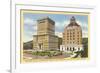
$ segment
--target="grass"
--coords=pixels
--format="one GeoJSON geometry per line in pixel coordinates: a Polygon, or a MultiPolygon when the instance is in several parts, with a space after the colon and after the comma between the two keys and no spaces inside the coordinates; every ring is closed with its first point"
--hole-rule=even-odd
{"type": "Polygon", "coordinates": [[[61,55],[63,53],[59,51],[35,51],[37,52],[32,52],[32,55],[39,56],[49,56],[49,57],[61,55]]]}

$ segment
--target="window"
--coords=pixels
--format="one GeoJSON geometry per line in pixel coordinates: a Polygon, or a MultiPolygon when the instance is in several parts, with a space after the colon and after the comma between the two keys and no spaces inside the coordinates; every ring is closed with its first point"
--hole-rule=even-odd
{"type": "Polygon", "coordinates": [[[72,35],[71,31],[70,34],[71,35],[72,35]]]}
{"type": "Polygon", "coordinates": [[[73,48],[73,52],[75,50],[74,46],[73,48]]]}
{"type": "Polygon", "coordinates": [[[68,34],[67,37],[69,37],[68,34]]]}
{"type": "Polygon", "coordinates": [[[80,48],[78,48],[78,51],[80,51],[80,48]]]}
{"type": "Polygon", "coordinates": [[[79,34],[79,32],[77,31],[78,36],[79,34]]]}
{"type": "Polygon", "coordinates": [[[68,36],[67,39],[68,40],[69,40],[68,36]]]}
{"type": "Polygon", "coordinates": [[[67,51],[69,51],[69,48],[67,46],[67,51]]]}
{"type": "Polygon", "coordinates": [[[74,30],[73,33],[74,34],[75,34],[74,30]]]}
{"type": "Polygon", "coordinates": [[[67,34],[68,35],[69,35],[68,31],[67,34]]]}
{"type": "Polygon", "coordinates": [[[72,43],[70,40],[70,45],[72,43]]]}
{"type": "Polygon", "coordinates": [[[70,46],[70,50],[71,52],[71,48],[70,46]]]}
{"type": "Polygon", "coordinates": [[[79,44],[79,41],[78,42],[79,44]]]}

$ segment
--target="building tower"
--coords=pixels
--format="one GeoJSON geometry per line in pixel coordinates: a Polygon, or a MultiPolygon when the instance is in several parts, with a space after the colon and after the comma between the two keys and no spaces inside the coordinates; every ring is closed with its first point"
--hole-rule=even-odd
{"type": "Polygon", "coordinates": [[[38,25],[37,28],[37,35],[45,35],[43,34],[55,35],[55,22],[48,17],[47,17],[37,20],[38,25]]]}
{"type": "Polygon", "coordinates": [[[65,48],[66,46],[65,50],[68,51],[77,51],[82,50],[82,30],[80,25],[77,24],[79,23],[77,23],[75,18],[73,15],[71,19],[70,20],[70,24],[69,22],[68,26],[65,27],[63,34],[63,44],[65,48]]]}
{"type": "Polygon", "coordinates": [[[55,36],[55,22],[51,19],[48,17],[44,17],[44,18],[37,20],[37,35],[34,35],[33,38],[33,49],[38,50],[51,50],[54,49],[52,50],[58,49],[58,38],[59,37],[55,36]]]}

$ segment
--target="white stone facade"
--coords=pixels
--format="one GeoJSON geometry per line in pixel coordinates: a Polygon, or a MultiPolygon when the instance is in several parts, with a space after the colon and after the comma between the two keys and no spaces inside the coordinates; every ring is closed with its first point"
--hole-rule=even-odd
{"type": "Polygon", "coordinates": [[[83,50],[83,45],[72,44],[69,44],[65,45],[60,45],[60,51],[68,52],[72,52],[83,51],[84,49],[83,50]]]}

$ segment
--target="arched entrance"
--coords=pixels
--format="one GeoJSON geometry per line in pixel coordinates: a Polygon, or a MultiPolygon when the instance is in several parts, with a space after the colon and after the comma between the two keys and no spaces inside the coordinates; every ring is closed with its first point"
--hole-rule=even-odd
{"type": "Polygon", "coordinates": [[[41,51],[43,48],[43,43],[39,43],[38,46],[41,51]]]}

